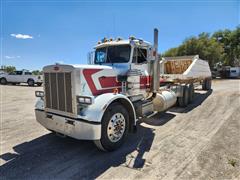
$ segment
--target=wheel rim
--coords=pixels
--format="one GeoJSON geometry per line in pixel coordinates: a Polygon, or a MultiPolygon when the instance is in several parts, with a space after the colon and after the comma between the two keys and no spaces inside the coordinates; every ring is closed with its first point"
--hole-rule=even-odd
{"type": "Polygon", "coordinates": [[[117,113],[113,115],[110,120],[108,124],[107,130],[107,134],[109,139],[111,142],[115,142],[119,141],[122,137],[125,131],[126,123],[125,119],[123,115],[124,114],[119,113],[117,113]]]}

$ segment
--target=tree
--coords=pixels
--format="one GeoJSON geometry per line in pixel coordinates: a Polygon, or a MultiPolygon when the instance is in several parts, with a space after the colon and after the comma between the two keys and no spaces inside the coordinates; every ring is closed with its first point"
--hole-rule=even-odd
{"type": "Polygon", "coordinates": [[[14,71],[16,71],[16,67],[14,66],[6,66],[2,65],[1,68],[2,70],[8,73],[10,73],[14,71]]]}
{"type": "Polygon", "coordinates": [[[31,74],[36,75],[42,75],[42,71],[36,70],[35,70],[31,72],[33,73],[31,74]]]}
{"type": "Polygon", "coordinates": [[[218,43],[216,39],[212,38],[211,38],[209,33],[202,33],[197,36],[199,37],[191,37],[185,40],[179,47],[175,48],[173,48],[165,52],[163,56],[179,56],[192,55],[196,55],[198,54],[201,59],[204,59],[209,61],[210,68],[211,67],[213,67],[215,63],[221,61],[223,54],[223,48],[220,43],[218,43]]]}

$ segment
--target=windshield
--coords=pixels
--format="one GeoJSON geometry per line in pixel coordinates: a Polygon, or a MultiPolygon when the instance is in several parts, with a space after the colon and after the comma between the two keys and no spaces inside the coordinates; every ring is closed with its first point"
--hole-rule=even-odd
{"type": "Polygon", "coordinates": [[[117,46],[110,46],[96,49],[95,53],[95,57],[94,60],[95,64],[110,63],[125,63],[129,62],[131,49],[130,45],[121,45],[117,46]]]}

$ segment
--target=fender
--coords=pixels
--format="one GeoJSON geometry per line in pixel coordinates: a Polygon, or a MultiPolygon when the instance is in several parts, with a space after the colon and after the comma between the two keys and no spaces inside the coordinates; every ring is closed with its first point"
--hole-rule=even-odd
{"type": "Polygon", "coordinates": [[[118,101],[122,101],[127,102],[132,109],[131,109],[133,113],[128,115],[132,115],[132,120],[134,121],[134,125],[136,125],[136,116],[135,109],[131,101],[125,96],[121,94],[106,93],[96,97],[93,104],[89,106],[80,113],[80,118],[87,119],[85,120],[96,122],[101,122],[103,116],[105,111],[112,102],[118,101]]]}

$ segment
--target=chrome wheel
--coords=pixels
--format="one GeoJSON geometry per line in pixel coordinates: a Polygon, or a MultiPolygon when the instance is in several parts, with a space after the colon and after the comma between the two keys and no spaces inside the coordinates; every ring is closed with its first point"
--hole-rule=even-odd
{"type": "Polygon", "coordinates": [[[126,126],[126,122],[124,117],[123,114],[119,113],[117,113],[113,115],[110,120],[108,124],[107,130],[107,134],[110,141],[112,142],[116,142],[120,140],[123,135],[125,131],[126,126]]]}

